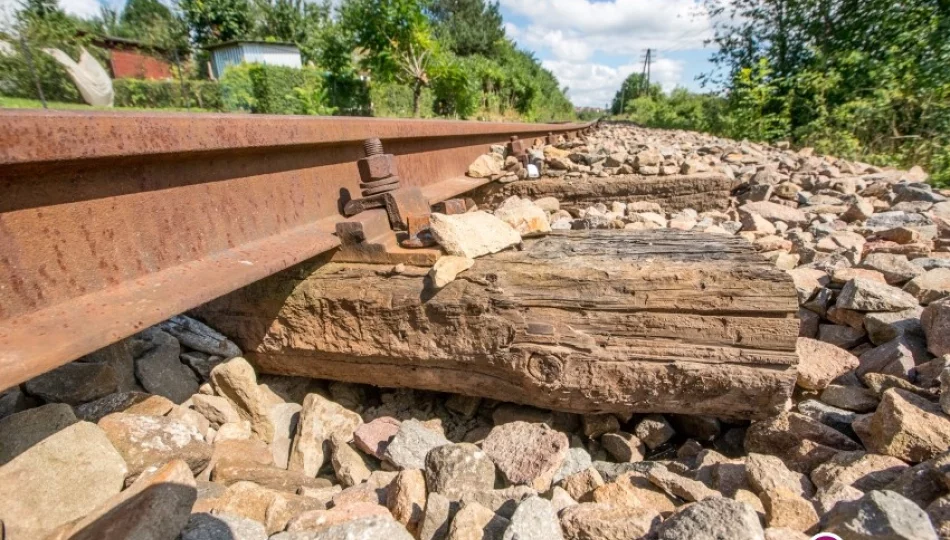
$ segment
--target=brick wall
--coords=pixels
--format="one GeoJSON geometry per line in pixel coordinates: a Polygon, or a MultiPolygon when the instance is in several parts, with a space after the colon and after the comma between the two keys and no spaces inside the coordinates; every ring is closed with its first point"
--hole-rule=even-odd
{"type": "Polygon", "coordinates": [[[163,60],[134,51],[122,50],[112,50],[110,59],[112,71],[114,78],[165,79],[172,77],[171,65],[163,60]]]}

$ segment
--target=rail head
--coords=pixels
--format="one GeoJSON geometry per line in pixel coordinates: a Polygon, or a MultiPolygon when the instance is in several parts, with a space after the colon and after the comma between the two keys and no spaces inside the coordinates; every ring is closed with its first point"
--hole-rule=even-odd
{"type": "Polygon", "coordinates": [[[280,147],[333,146],[359,144],[365,139],[378,138],[385,142],[456,137],[492,136],[503,142],[508,136],[535,137],[589,128],[593,123],[571,124],[546,124],[348,117],[329,117],[192,113],[95,112],[20,110],[0,110],[0,165],[8,165],[77,160],[139,157],[200,152],[244,151],[265,150],[280,147]]]}

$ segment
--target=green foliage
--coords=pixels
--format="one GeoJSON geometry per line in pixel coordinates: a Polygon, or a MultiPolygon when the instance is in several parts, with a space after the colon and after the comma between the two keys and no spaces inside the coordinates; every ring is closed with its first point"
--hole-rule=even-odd
{"type": "Polygon", "coordinates": [[[431,41],[429,23],[420,0],[347,0],[340,7],[341,22],[351,35],[355,45],[363,49],[364,55],[361,61],[362,66],[372,72],[375,78],[388,82],[396,79],[401,69],[400,55],[411,49],[428,50],[431,41]]]}
{"type": "MultiPolygon", "coordinates": [[[[369,95],[372,105],[372,112],[374,116],[404,118],[413,117],[413,91],[410,87],[396,83],[372,83],[369,88],[369,95]]],[[[431,118],[435,116],[433,106],[435,101],[432,91],[427,88],[422,90],[419,99],[419,108],[420,116],[424,118],[431,118]]]]}
{"type": "Polygon", "coordinates": [[[506,37],[498,2],[485,2],[485,0],[433,0],[427,8],[434,25],[436,37],[453,53],[460,56],[480,55],[485,56],[493,56],[499,45],[506,37]]]}
{"type": "Polygon", "coordinates": [[[279,66],[256,64],[242,64],[228,67],[221,79],[220,88],[222,107],[226,110],[241,110],[254,113],[271,114],[330,115],[336,113],[336,108],[329,104],[328,92],[324,80],[324,73],[310,66],[301,69],[279,66]]]}
{"type": "Polygon", "coordinates": [[[211,110],[225,110],[219,83],[207,81],[148,80],[128,79],[118,79],[112,82],[115,92],[115,106],[120,107],[151,108],[188,108],[193,107],[211,110]]]}
{"type": "Polygon", "coordinates": [[[530,53],[516,48],[510,41],[505,41],[497,60],[504,76],[501,80],[500,96],[504,103],[504,107],[514,109],[523,118],[529,121],[566,121],[574,118],[573,106],[566,96],[568,88],[561,88],[555,76],[548,70],[542,67],[539,61],[530,53]]]}
{"type": "MultiPolygon", "coordinates": [[[[765,141],[788,140],[800,146],[813,146],[818,152],[883,165],[906,167],[922,164],[935,184],[950,184],[950,58],[950,8],[938,0],[908,0],[897,4],[886,0],[706,0],[718,25],[714,41],[719,47],[712,59],[719,69],[704,80],[724,88],[724,97],[705,96],[681,91],[626,100],[625,111],[630,119],[648,126],[696,129],[736,138],[765,141]]],[[[635,73],[625,83],[626,92],[638,87],[635,73]]],[[[621,90],[612,107],[618,113],[621,90]]]]}
{"type": "Polygon", "coordinates": [[[712,56],[720,75],[706,75],[706,82],[722,84],[728,94],[727,133],[766,140],[787,138],[800,145],[810,145],[823,152],[885,165],[903,166],[924,165],[936,183],[950,181],[947,156],[950,151],[950,39],[950,8],[944,0],[908,0],[898,3],[886,0],[707,0],[707,5],[719,23],[714,40],[719,50],[712,56]]]}
{"type": "Polygon", "coordinates": [[[476,80],[469,69],[470,62],[466,62],[451,56],[447,56],[434,68],[434,81],[432,85],[432,90],[435,99],[434,108],[437,115],[464,119],[472,116],[476,111],[479,105],[479,88],[476,80]]]}
{"type": "MultiPolygon", "coordinates": [[[[35,109],[42,108],[42,104],[39,100],[26,98],[17,98],[0,96],[0,108],[8,108],[35,109]]],[[[108,111],[117,109],[113,107],[96,107],[85,104],[50,101],[47,101],[47,108],[54,110],[76,110],[80,111],[99,110],[108,111]]],[[[190,107],[192,108],[170,109],[162,109],[172,111],[193,112],[197,113],[204,112],[218,112],[190,107]]],[[[149,111],[155,109],[150,107],[148,108],[120,108],[117,110],[132,111],[149,111]]]]}
{"type": "MultiPolygon", "coordinates": [[[[338,21],[333,20],[330,16],[330,3],[320,4],[320,14],[311,16],[312,24],[306,34],[298,44],[305,62],[311,62],[325,71],[324,86],[326,90],[327,103],[336,110],[338,114],[351,115],[362,115],[369,114],[369,90],[365,81],[361,78],[354,61],[355,44],[351,33],[338,21]]],[[[318,4],[307,3],[307,10],[318,4]]]]}
{"type": "Polygon", "coordinates": [[[322,80],[318,77],[306,77],[301,86],[296,86],[292,89],[296,107],[295,113],[303,115],[318,115],[327,116],[335,114],[336,108],[328,105],[328,92],[323,86],[322,80]]]}
{"type": "MultiPolygon", "coordinates": [[[[226,41],[255,39],[294,42],[308,67],[301,70],[270,66],[245,65],[231,68],[222,75],[220,84],[187,82],[182,90],[179,82],[116,81],[117,105],[171,107],[199,106],[216,110],[273,113],[409,116],[557,121],[574,119],[573,107],[555,77],[530,53],[519,50],[505,36],[497,0],[342,0],[333,15],[331,0],[178,0],[172,9],[162,0],[128,0],[121,10],[103,7],[97,17],[79,24],[62,14],[54,0],[28,0],[30,18],[48,20],[62,18],[66,25],[42,24],[45,33],[56,29],[58,39],[35,40],[34,48],[53,41],[75,56],[75,44],[61,45],[66,35],[74,40],[78,26],[91,33],[130,38],[156,46],[156,51],[168,51],[167,60],[175,61],[175,52],[182,61],[184,78],[206,77],[207,46],[226,41]]],[[[0,58],[0,93],[36,97],[21,57],[0,58]]],[[[79,101],[79,95],[59,65],[41,55],[43,84],[52,98],[79,101]]]]}
{"type": "Polygon", "coordinates": [[[72,102],[81,102],[81,96],[64,68],[41,49],[48,48],[58,48],[77,59],[80,46],[88,46],[88,38],[77,36],[79,23],[60,9],[56,0],[27,0],[15,15],[13,30],[19,39],[10,40],[17,53],[12,55],[0,55],[0,92],[7,96],[38,99],[37,79],[46,99],[51,101],[72,102]],[[35,70],[30,69],[30,59],[35,70]]]}
{"type": "Polygon", "coordinates": [[[327,0],[320,3],[303,0],[253,0],[254,19],[257,24],[246,38],[279,41],[296,43],[304,53],[305,59],[311,60],[306,54],[305,45],[312,36],[319,35],[323,27],[331,23],[330,13],[332,4],[327,0]]]}
{"type": "Polygon", "coordinates": [[[197,46],[202,48],[218,43],[239,39],[249,39],[253,26],[251,17],[252,12],[249,0],[179,0],[179,6],[191,30],[194,41],[197,46]]]}
{"type": "Polygon", "coordinates": [[[223,108],[228,111],[236,111],[253,112],[257,106],[257,100],[255,96],[253,83],[250,74],[251,65],[246,64],[228,66],[220,80],[220,86],[223,108]]]}
{"type": "Polygon", "coordinates": [[[593,108],[580,108],[577,112],[577,118],[579,121],[586,122],[597,120],[605,116],[604,111],[599,109],[593,108]]]}
{"type": "Polygon", "coordinates": [[[663,94],[657,87],[657,92],[639,96],[628,101],[625,106],[626,118],[641,125],[666,129],[686,129],[699,131],[720,133],[724,131],[721,121],[721,116],[724,102],[722,98],[708,94],[698,94],[692,93],[683,88],[676,88],[669,95],[663,94]]]}
{"type": "Polygon", "coordinates": [[[281,66],[270,66],[259,64],[247,64],[248,73],[255,98],[255,105],[253,112],[265,114],[292,114],[297,108],[296,100],[293,89],[304,82],[298,77],[297,69],[281,66]]]}
{"type": "Polygon", "coordinates": [[[736,73],[728,99],[728,106],[730,113],[726,119],[723,132],[728,136],[737,139],[749,139],[761,141],[773,141],[787,136],[790,126],[787,104],[780,99],[776,88],[766,84],[771,73],[766,59],[760,59],[755,66],[741,69],[736,73]]]}
{"type": "MultiPolygon", "coordinates": [[[[77,89],[63,68],[49,56],[35,47],[28,45],[32,54],[33,64],[46,100],[77,103],[82,101],[77,89]]],[[[18,54],[8,56],[0,54],[0,94],[13,97],[39,99],[36,83],[25,56],[18,49],[18,54]]]]}
{"type": "Polygon", "coordinates": [[[118,18],[120,24],[131,30],[146,28],[161,21],[170,21],[173,17],[171,11],[163,4],[157,0],[128,0],[122,10],[121,14],[118,18]]]}
{"type": "Polygon", "coordinates": [[[434,65],[441,63],[441,48],[432,35],[429,22],[423,10],[423,4],[417,0],[351,0],[342,4],[340,12],[342,23],[353,37],[355,44],[365,51],[361,64],[383,82],[397,81],[412,87],[414,117],[419,115],[422,90],[430,85],[434,65]]]}
{"type": "Polygon", "coordinates": [[[659,85],[650,85],[644,75],[640,73],[631,73],[623,82],[620,89],[616,93],[612,101],[611,108],[611,114],[622,114],[627,112],[626,105],[628,101],[634,99],[645,96],[657,100],[662,92],[659,85]]]}

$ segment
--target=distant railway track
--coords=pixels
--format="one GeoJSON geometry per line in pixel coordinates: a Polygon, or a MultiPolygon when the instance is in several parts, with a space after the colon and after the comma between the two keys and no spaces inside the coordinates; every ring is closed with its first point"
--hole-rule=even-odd
{"type": "Polygon", "coordinates": [[[173,114],[0,111],[0,391],[189,309],[341,245],[335,229],[342,222],[372,221],[373,211],[349,220],[343,215],[344,203],[365,193],[357,163],[364,155],[364,140],[379,138],[386,154],[393,154],[401,188],[419,188],[428,205],[448,199],[489,182],[463,176],[470,163],[493,143],[506,143],[512,135],[527,139],[578,132],[591,124],[543,124],[375,119],[173,114]]]}

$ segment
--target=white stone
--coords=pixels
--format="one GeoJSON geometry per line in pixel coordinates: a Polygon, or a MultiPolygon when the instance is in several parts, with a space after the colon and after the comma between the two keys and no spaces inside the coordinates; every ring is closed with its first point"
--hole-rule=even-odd
{"type": "Polygon", "coordinates": [[[470,268],[474,265],[474,260],[470,258],[461,256],[448,255],[439,258],[430,270],[428,274],[435,288],[441,288],[455,280],[458,274],[470,268]]]}
{"type": "Polygon", "coordinates": [[[449,254],[475,258],[488,254],[495,253],[520,243],[522,238],[519,233],[507,223],[497,217],[482,211],[478,211],[463,214],[449,215],[433,213],[430,219],[430,228],[436,240],[449,254]]]}
{"type": "Polygon", "coordinates": [[[494,215],[514,228],[522,235],[538,235],[550,232],[551,228],[546,213],[543,209],[527,199],[522,199],[517,196],[512,196],[507,199],[495,210],[494,215]]]}

